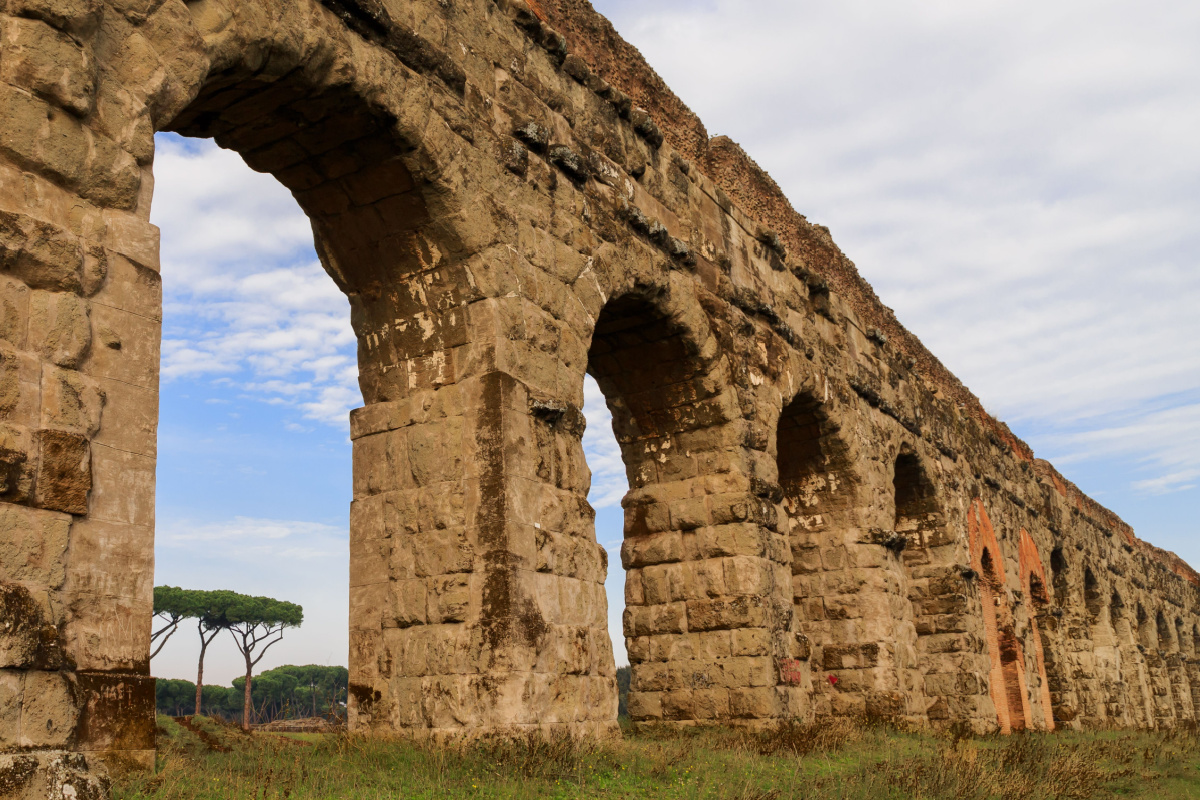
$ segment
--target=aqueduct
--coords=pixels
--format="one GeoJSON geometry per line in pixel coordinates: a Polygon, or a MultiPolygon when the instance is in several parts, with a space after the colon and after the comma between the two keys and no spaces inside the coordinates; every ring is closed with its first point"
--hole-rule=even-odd
{"type": "Polygon", "coordinates": [[[1100,725],[1167,726],[1195,718],[1200,691],[1200,577],[1177,558],[1151,546],[1033,455],[894,318],[823,229],[794,212],[775,184],[731,140],[713,137],[585,0],[0,0],[0,754],[0,796],[100,796],[99,766],[153,763],[154,695],[149,666],[161,292],[157,231],[149,221],[155,131],[213,138],[289,188],[311,220],[323,266],[351,301],[364,405],[352,415],[355,496],[351,513],[351,726],[437,736],[539,727],[594,733],[615,729],[617,698],[603,584],[608,562],[595,537],[581,437],[584,374],[593,374],[606,394],[632,489],[625,499],[626,639],[634,673],[629,710],[640,723],[768,725],[787,718],[866,714],[984,730],[1100,725]]]}

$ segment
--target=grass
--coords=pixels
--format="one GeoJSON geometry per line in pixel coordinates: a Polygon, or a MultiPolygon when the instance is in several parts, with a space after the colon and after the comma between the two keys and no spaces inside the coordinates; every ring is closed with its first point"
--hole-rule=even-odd
{"type": "Polygon", "coordinates": [[[160,756],[156,774],[127,775],[114,786],[114,799],[209,800],[440,798],[634,798],[750,800],[847,800],[918,798],[925,800],[1072,800],[1079,798],[1200,798],[1200,736],[1195,731],[1026,734],[1009,737],[961,738],[840,722],[790,726],[767,736],[720,729],[630,734],[602,742],[538,736],[446,746],[347,735],[242,733],[234,727],[206,718],[193,718],[187,727],[160,716],[160,756]]]}

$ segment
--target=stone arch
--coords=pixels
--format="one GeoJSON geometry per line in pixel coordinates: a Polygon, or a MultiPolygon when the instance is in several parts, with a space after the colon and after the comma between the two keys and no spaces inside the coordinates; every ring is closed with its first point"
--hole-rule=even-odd
{"type": "Polygon", "coordinates": [[[1093,627],[1102,623],[1103,609],[1103,599],[1100,584],[1090,566],[1086,566],[1084,572],[1084,595],[1085,609],[1090,623],[1093,627]]]}
{"type": "Polygon", "coordinates": [[[1158,647],[1156,630],[1153,624],[1150,616],[1146,611],[1142,603],[1139,601],[1136,607],[1136,616],[1138,643],[1140,647],[1146,651],[1156,651],[1158,647]]]}
{"type": "MultiPolygon", "coordinates": [[[[775,448],[784,522],[791,548],[793,599],[798,631],[812,642],[814,663],[827,677],[815,686],[817,714],[897,716],[906,713],[907,697],[896,690],[904,658],[896,652],[898,645],[884,644],[895,637],[880,634],[883,626],[895,626],[896,620],[885,611],[896,598],[881,590],[885,580],[871,581],[871,587],[860,586],[865,575],[876,575],[875,570],[896,569],[895,553],[903,548],[903,537],[889,531],[863,531],[863,509],[871,507],[863,495],[866,486],[848,439],[841,434],[841,408],[822,391],[807,387],[790,398],[785,397],[776,430],[775,448]]],[[[912,650],[910,629],[907,646],[912,650]]]]}
{"type": "Polygon", "coordinates": [[[703,313],[687,295],[673,295],[669,289],[636,288],[608,299],[597,317],[588,353],[587,367],[605,396],[631,487],[622,504],[625,509],[625,537],[621,552],[626,572],[625,634],[632,670],[629,712],[638,722],[772,718],[788,715],[776,659],[787,654],[792,609],[778,602],[790,587],[785,564],[770,559],[767,537],[778,528],[776,506],[750,481],[741,431],[732,423],[742,416],[723,361],[712,358],[713,347],[704,347],[710,335],[703,313]],[[754,684],[731,682],[729,674],[735,663],[757,676],[754,684]]]}
{"type": "Polygon", "coordinates": [[[1163,611],[1159,610],[1156,614],[1155,619],[1155,630],[1158,649],[1168,653],[1176,652],[1177,649],[1172,630],[1163,611]]]}
{"type": "Polygon", "coordinates": [[[1069,601],[1069,580],[1068,565],[1062,547],[1055,547],[1051,553],[1050,564],[1056,605],[1065,606],[1069,601]]]}
{"type": "Polygon", "coordinates": [[[1114,589],[1109,601],[1110,617],[1118,645],[1132,645],[1134,641],[1134,634],[1123,598],[1118,591],[1114,589]]]}
{"type": "MultiPolygon", "coordinates": [[[[926,468],[926,462],[910,444],[903,444],[894,461],[891,478],[894,516],[891,547],[897,551],[906,582],[915,635],[911,681],[927,700],[925,712],[932,721],[948,718],[950,705],[963,703],[964,697],[982,692],[982,683],[964,674],[961,651],[963,642],[956,637],[968,631],[971,605],[961,573],[959,544],[949,530],[938,488],[926,468]]],[[[902,651],[907,645],[907,627],[897,613],[897,649],[902,651]]]]}
{"type": "Polygon", "coordinates": [[[1194,651],[1192,648],[1192,643],[1187,634],[1184,621],[1181,617],[1176,617],[1174,624],[1173,638],[1176,652],[1188,657],[1194,656],[1194,651]]]}
{"type": "MultiPolygon", "coordinates": [[[[365,406],[353,413],[354,500],[351,512],[350,651],[350,725],[360,729],[453,730],[476,727],[497,710],[488,698],[497,686],[528,687],[530,671],[504,668],[503,639],[545,647],[541,615],[529,609],[528,591],[518,586],[500,551],[511,552],[512,540],[499,533],[501,508],[471,507],[473,479],[463,471],[464,428],[483,422],[459,398],[482,377],[467,367],[468,326],[480,299],[465,276],[495,236],[491,215],[465,212],[468,195],[454,182],[482,163],[450,128],[426,109],[431,94],[450,106],[464,102],[455,87],[412,74],[383,48],[370,46],[322,6],[299,3],[275,20],[237,12],[219,32],[206,37],[209,64],[187,105],[155,126],[191,137],[210,138],[287,186],[311,221],[320,262],[349,300],[352,326],[358,339],[359,383],[365,406]],[[472,668],[407,661],[400,655],[419,647],[441,652],[458,665],[466,663],[471,632],[479,632],[496,647],[472,668]],[[424,420],[400,410],[415,396],[443,411],[424,420]],[[453,178],[446,155],[451,147],[462,153],[453,178]],[[293,35],[311,25],[321,34],[293,35]]],[[[546,717],[548,724],[575,724],[580,720],[546,717]]],[[[589,662],[584,672],[599,673],[604,667],[589,662]]]]}

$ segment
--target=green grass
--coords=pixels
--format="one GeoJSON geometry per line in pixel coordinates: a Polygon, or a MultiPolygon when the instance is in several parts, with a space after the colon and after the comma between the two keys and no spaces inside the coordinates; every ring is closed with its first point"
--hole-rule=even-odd
{"type": "Polygon", "coordinates": [[[1200,798],[1200,737],[1193,730],[1161,733],[1112,732],[1041,734],[965,739],[843,723],[791,727],[772,735],[754,735],[721,729],[632,734],[602,742],[577,742],[560,736],[446,746],[344,735],[294,734],[244,734],[230,726],[201,717],[190,722],[196,733],[163,716],[160,720],[160,757],[155,775],[129,775],[114,785],[114,799],[246,800],[250,798],[377,800],[384,798],[631,798],[761,800],[839,800],[921,798],[931,800],[1049,800],[1053,798],[1200,798]]]}

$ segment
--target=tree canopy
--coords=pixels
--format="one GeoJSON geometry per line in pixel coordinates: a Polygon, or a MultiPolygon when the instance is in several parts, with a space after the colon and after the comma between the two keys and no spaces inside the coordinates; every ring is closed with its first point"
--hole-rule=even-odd
{"type": "MultiPolygon", "coordinates": [[[[252,687],[253,718],[256,723],[307,717],[344,717],[349,673],[345,667],[314,665],[301,666],[287,665],[260,673],[253,678],[252,687]]],[[[245,677],[237,677],[231,686],[203,686],[202,713],[234,720],[243,716],[245,677]]],[[[159,713],[175,716],[191,712],[191,704],[197,690],[191,681],[158,679],[157,684],[157,705],[159,713]]]]}

